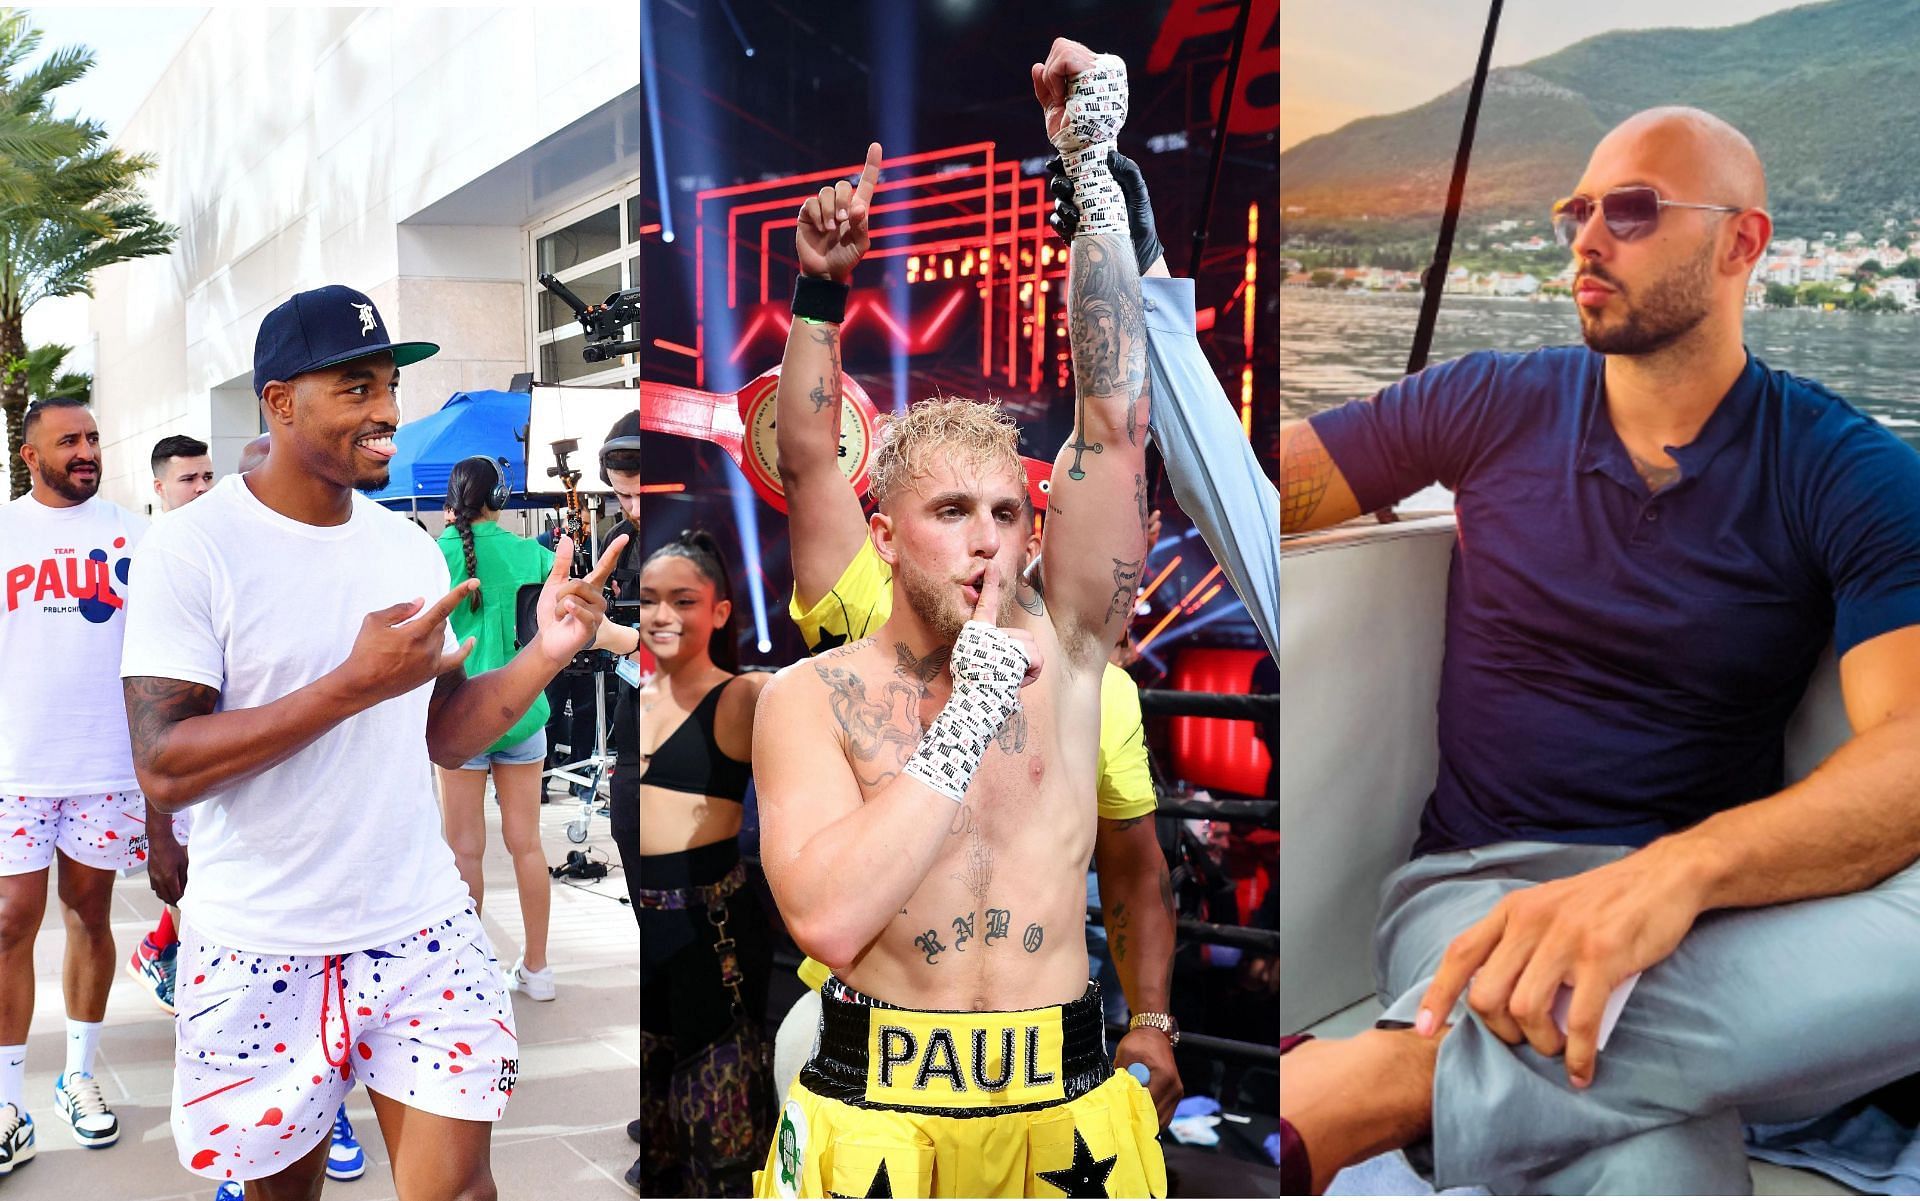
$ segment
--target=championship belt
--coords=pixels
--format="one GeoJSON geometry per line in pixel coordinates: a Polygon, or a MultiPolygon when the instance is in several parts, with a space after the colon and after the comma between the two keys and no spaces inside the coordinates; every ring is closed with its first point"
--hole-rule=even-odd
{"type": "MultiPolygon", "coordinates": [[[[777,465],[774,401],[781,371],[775,366],[733,393],[713,393],[657,382],[641,381],[639,402],[641,430],[697,438],[719,447],[738,465],[760,498],[784,514],[787,510],[777,465]]],[[[843,373],[838,467],[860,496],[868,489],[878,410],[853,376],[843,373]]]]}

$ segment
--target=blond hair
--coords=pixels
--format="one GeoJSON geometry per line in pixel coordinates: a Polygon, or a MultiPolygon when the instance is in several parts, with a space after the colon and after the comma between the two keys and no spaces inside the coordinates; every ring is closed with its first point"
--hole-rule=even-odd
{"type": "Polygon", "coordinates": [[[872,492],[877,504],[884,506],[891,495],[927,473],[932,463],[944,460],[977,466],[1004,465],[1024,482],[1025,472],[1018,451],[1018,426],[997,402],[938,396],[913,404],[904,412],[885,418],[870,471],[872,492]]]}

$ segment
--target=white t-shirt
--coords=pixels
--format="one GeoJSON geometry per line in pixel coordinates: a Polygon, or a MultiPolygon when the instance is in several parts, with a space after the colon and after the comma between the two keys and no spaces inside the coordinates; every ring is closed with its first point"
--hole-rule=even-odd
{"type": "Polygon", "coordinates": [[[129,791],[137,788],[118,670],[126,621],[125,600],[132,550],[149,526],[146,519],[98,497],[68,508],[50,508],[28,493],[0,507],[0,698],[0,793],[46,797],[129,791]]]}
{"type": "MultiPolygon", "coordinates": [[[[266,954],[338,954],[374,947],[441,921],[469,902],[443,833],[425,737],[432,683],[350,717],[274,768],[226,785],[197,803],[183,915],[198,934],[227,947],[266,954]]],[[[367,614],[421,596],[431,605],[451,588],[444,557],[426,532],[356,493],[349,522],[329,527],[307,525],[272,511],[236,473],[156,525],[140,549],[121,675],[192,681],[220,689],[219,712],[261,707],[318,680],[346,660],[367,614]]]]}

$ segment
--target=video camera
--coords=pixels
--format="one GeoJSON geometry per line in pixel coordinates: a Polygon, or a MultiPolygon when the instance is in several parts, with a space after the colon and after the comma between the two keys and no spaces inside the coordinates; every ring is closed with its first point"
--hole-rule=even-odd
{"type": "Polygon", "coordinates": [[[622,340],[625,328],[639,321],[640,290],[636,288],[617,291],[600,304],[587,305],[549,272],[536,277],[542,286],[556,295],[571,308],[584,331],[586,342],[582,352],[585,362],[594,363],[640,351],[640,339],[622,340]]]}

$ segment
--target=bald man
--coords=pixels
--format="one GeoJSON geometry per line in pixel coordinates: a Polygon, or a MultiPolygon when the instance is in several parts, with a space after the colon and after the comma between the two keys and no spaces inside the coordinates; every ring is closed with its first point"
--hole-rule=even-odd
{"type": "Polygon", "coordinates": [[[1383,1020],[1356,1039],[1307,1043],[1285,1054],[1281,1113],[1298,1140],[1283,1173],[1319,1191],[1342,1165],[1414,1143],[1439,1186],[1485,1185],[1497,1193],[1748,1193],[1741,1123],[1804,1120],[1920,1069],[1920,867],[1920,457],[1834,393],[1759,362],[1742,345],[1743,291],[1772,234],[1761,164],[1744,136],[1705,112],[1665,108],[1636,115],[1603,138],[1571,196],[1554,207],[1554,230],[1573,253],[1582,346],[1469,355],[1406,378],[1374,396],[1283,429],[1283,529],[1314,530],[1382,507],[1436,481],[1454,490],[1460,533],[1450,573],[1439,718],[1440,769],[1410,861],[1387,882],[1374,948],[1383,1020]],[[1825,646],[1834,645],[1853,737],[1808,778],[1785,786],[1782,735],[1825,646]]]}

